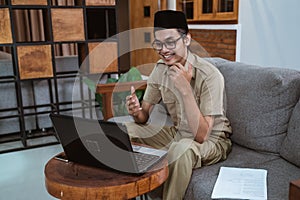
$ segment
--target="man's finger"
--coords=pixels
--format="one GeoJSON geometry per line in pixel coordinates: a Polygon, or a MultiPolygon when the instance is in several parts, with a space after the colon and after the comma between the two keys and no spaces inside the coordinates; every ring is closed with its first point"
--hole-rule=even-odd
{"type": "Polygon", "coordinates": [[[184,68],[184,66],[180,63],[174,63],[173,67],[174,66],[175,66],[179,69],[183,70],[184,68]]]}
{"type": "Polygon", "coordinates": [[[138,108],[133,111],[133,115],[136,116],[137,115],[140,110],[141,112],[142,108],[140,107],[138,108]]]}
{"type": "Polygon", "coordinates": [[[188,72],[191,76],[193,68],[191,62],[188,66],[188,72]]]}
{"type": "Polygon", "coordinates": [[[135,90],[134,86],[131,86],[131,95],[134,95],[135,94],[135,90]]]}

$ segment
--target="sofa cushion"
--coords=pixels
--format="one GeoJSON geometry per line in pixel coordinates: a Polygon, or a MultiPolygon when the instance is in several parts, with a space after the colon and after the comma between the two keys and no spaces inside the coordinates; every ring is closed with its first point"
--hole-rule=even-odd
{"type": "Polygon", "coordinates": [[[289,182],[298,179],[300,176],[300,172],[299,168],[295,166],[276,155],[267,152],[263,153],[248,149],[244,147],[234,144],[231,152],[226,160],[213,165],[207,166],[202,167],[193,171],[193,174],[186,192],[185,197],[186,200],[211,200],[211,196],[213,189],[215,183],[221,166],[246,168],[263,169],[267,169],[267,195],[269,200],[275,200],[288,199],[289,187],[289,182]]]}
{"type": "Polygon", "coordinates": [[[280,153],[285,159],[294,164],[300,167],[300,144],[299,146],[300,138],[300,99],[293,111],[288,127],[288,133],[281,147],[281,149],[280,153]]]}
{"type": "Polygon", "coordinates": [[[281,145],[286,135],[287,127],[293,108],[296,104],[299,98],[300,92],[300,72],[295,70],[276,68],[266,68],[235,62],[217,62],[216,65],[224,76],[225,82],[227,101],[227,115],[231,123],[233,131],[232,141],[236,143],[252,149],[277,153],[279,153],[281,145]]]}

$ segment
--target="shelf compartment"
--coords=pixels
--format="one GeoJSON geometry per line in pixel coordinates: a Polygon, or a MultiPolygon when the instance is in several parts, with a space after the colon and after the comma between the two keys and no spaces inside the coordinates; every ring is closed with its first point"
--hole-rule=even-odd
{"type": "Polygon", "coordinates": [[[0,28],[1,26],[0,33],[0,44],[3,43],[11,43],[13,42],[12,38],[11,25],[10,20],[9,9],[7,8],[0,8],[0,28]]]}
{"type": "Polygon", "coordinates": [[[25,79],[46,78],[53,77],[52,58],[51,49],[51,45],[37,45],[33,46],[17,46],[18,60],[20,79],[25,79]]]}
{"type": "Polygon", "coordinates": [[[31,42],[48,41],[50,40],[49,35],[48,33],[47,35],[47,25],[49,24],[47,16],[47,9],[13,9],[12,16],[14,27],[14,33],[16,42],[31,42]]]}
{"type": "Polygon", "coordinates": [[[0,104],[0,153],[7,152],[58,143],[50,134],[46,142],[42,142],[49,132],[52,125],[48,115],[53,112],[67,113],[95,118],[102,117],[99,108],[94,96],[88,88],[82,81],[82,68],[87,67],[87,71],[91,70],[94,76],[98,77],[99,73],[114,74],[127,71],[130,66],[129,62],[121,62],[123,57],[126,57],[125,61],[129,61],[129,55],[118,57],[120,47],[127,47],[128,39],[120,40],[116,33],[128,30],[129,26],[128,14],[129,4],[128,0],[46,0],[0,0],[0,73],[1,93],[8,98],[3,100],[0,104]],[[100,56],[95,53],[91,57],[91,65],[84,66],[83,62],[93,50],[98,51],[98,43],[106,42],[100,56]],[[33,39],[32,30],[36,29],[33,21],[42,26],[40,35],[41,39],[33,39]],[[16,15],[21,12],[26,13],[25,20],[18,21],[16,15]],[[29,33],[29,38],[18,39],[21,30],[25,34],[29,33]],[[6,144],[17,145],[3,149],[6,144]],[[25,29],[15,28],[21,26],[25,26],[25,29]],[[93,108],[97,106],[96,113],[93,108]],[[118,64],[122,63],[122,69],[118,64]],[[64,51],[65,47],[70,49],[64,51]]]}
{"type": "Polygon", "coordinates": [[[83,2],[82,0],[51,0],[51,5],[54,6],[82,6],[83,2]]]}
{"type": "Polygon", "coordinates": [[[4,118],[4,116],[1,116],[0,123],[0,142],[2,136],[5,135],[16,132],[19,134],[17,135],[21,135],[20,132],[20,128],[19,119],[17,115],[17,112],[13,112],[12,115],[9,116],[9,118],[4,118]]]}
{"type": "Polygon", "coordinates": [[[118,71],[118,47],[117,42],[104,42],[100,43],[89,43],[88,45],[89,53],[88,57],[89,61],[89,67],[90,73],[117,73],[118,71]]]}
{"type": "Polygon", "coordinates": [[[12,112],[11,109],[14,109],[18,107],[16,97],[16,92],[14,83],[13,82],[11,83],[2,83],[0,86],[0,95],[1,97],[5,97],[3,101],[2,99],[0,102],[0,115],[1,117],[5,116],[14,115],[17,113],[12,112]],[[6,109],[10,109],[11,110],[6,110],[6,109]]]}
{"type": "Polygon", "coordinates": [[[71,8],[67,9],[57,8],[52,8],[51,11],[52,19],[53,39],[55,42],[72,41],[85,41],[84,26],[83,13],[83,9],[79,8],[71,8]]]}
{"type": "Polygon", "coordinates": [[[87,27],[88,39],[106,39],[113,36],[117,33],[116,18],[115,13],[115,9],[109,8],[88,8],[86,9],[87,15],[87,27]]]}
{"type": "Polygon", "coordinates": [[[13,57],[11,53],[12,48],[11,46],[8,46],[0,48],[0,83],[5,83],[14,81],[15,79],[14,67],[13,62],[13,57]]]}
{"type": "Polygon", "coordinates": [[[0,6],[5,5],[7,5],[6,0],[0,0],[0,6]]]}
{"type": "Polygon", "coordinates": [[[69,56],[56,56],[55,58],[55,62],[56,76],[58,76],[61,74],[74,74],[75,71],[77,73],[79,69],[78,56],[76,55],[71,55],[69,56]]]}
{"type": "Polygon", "coordinates": [[[86,5],[89,6],[114,6],[116,5],[116,1],[114,0],[86,0],[86,5]]]}
{"type": "Polygon", "coordinates": [[[45,5],[46,7],[47,3],[47,0],[11,0],[11,4],[14,5],[45,5]]]}
{"type": "Polygon", "coordinates": [[[58,43],[60,44],[55,44],[54,47],[54,51],[55,57],[61,57],[74,56],[78,55],[78,50],[77,43],[58,43]]]}

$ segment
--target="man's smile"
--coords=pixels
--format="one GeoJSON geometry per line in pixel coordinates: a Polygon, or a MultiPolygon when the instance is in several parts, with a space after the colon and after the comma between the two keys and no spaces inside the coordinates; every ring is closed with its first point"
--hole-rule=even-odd
{"type": "Polygon", "coordinates": [[[164,60],[169,61],[175,56],[175,53],[168,53],[166,54],[160,54],[163,58],[164,60]]]}

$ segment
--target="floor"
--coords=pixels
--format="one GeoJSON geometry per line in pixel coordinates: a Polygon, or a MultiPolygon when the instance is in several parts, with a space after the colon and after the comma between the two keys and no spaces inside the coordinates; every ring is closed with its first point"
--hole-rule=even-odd
{"type": "Polygon", "coordinates": [[[7,153],[0,154],[0,200],[52,200],[56,199],[47,193],[44,182],[44,167],[48,160],[58,153],[63,151],[61,145],[53,145],[44,147],[7,153]]]}
{"type": "MultiPolygon", "coordinates": [[[[45,187],[44,178],[44,167],[47,162],[55,155],[63,151],[63,150],[60,144],[54,145],[43,147],[19,151],[7,153],[0,154],[0,200],[57,200],[57,199],[48,194],[45,187]]],[[[136,200],[147,199],[137,197],[136,200]]],[[[150,200],[152,198],[147,198],[150,200]]]]}

